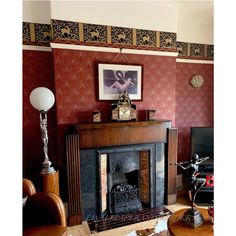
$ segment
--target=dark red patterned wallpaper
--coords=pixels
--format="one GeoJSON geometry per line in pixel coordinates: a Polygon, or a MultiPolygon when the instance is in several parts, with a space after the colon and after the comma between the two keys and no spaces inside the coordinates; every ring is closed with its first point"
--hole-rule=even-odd
{"type": "MultiPolygon", "coordinates": [[[[91,121],[91,115],[94,110],[98,109],[102,111],[102,121],[109,121],[111,112],[110,107],[111,101],[97,101],[98,84],[98,74],[97,67],[98,63],[111,63],[116,54],[111,53],[71,50],[59,49],[53,49],[57,107],[57,118],[58,124],[85,123],[91,121]]],[[[133,101],[137,106],[139,120],[144,119],[144,109],[157,109],[157,119],[168,119],[173,121],[173,126],[175,123],[175,91],[176,69],[176,57],[165,57],[144,55],[125,54],[130,64],[143,64],[143,101],[133,101]]],[[[114,63],[128,64],[121,55],[120,55],[114,63]]]]}
{"type": "MultiPolygon", "coordinates": [[[[43,156],[41,139],[41,135],[39,127],[39,113],[29,104],[29,95],[33,88],[40,86],[45,86],[52,89],[56,97],[56,105],[48,112],[49,144],[49,157],[52,161],[60,166],[63,166],[63,158],[65,154],[63,149],[65,132],[67,131],[69,124],[78,123],[86,123],[91,121],[92,111],[99,109],[102,113],[102,121],[107,122],[110,118],[110,107],[111,101],[97,101],[97,92],[98,88],[97,83],[98,76],[97,67],[97,63],[111,63],[116,54],[112,53],[59,49],[53,49],[53,53],[49,52],[23,51],[23,151],[24,173],[33,173],[37,167],[41,167],[43,156]],[[57,147],[59,150],[57,156],[57,147]]],[[[172,120],[172,126],[179,128],[178,161],[189,159],[190,148],[189,131],[191,126],[213,126],[213,65],[206,64],[176,63],[176,58],[172,57],[143,55],[125,54],[130,64],[139,64],[143,65],[143,101],[133,101],[137,106],[139,120],[145,120],[144,109],[157,109],[157,119],[167,119],[172,120]],[[190,86],[189,81],[194,74],[201,74],[204,78],[204,83],[201,88],[195,89],[190,86]]],[[[128,64],[122,56],[118,56],[113,63],[128,64]]]]}
{"type": "MultiPolygon", "coordinates": [[[[40,86],[45,86],[54,91],[54,77],[53,72],[52,53],[48,52],[32,51],[24,50],[23,53],[23,176],[34,176],[36,171],[40,170],[42,163],[44,159],[43,146],[41,138],[41,134],[39,122],[39,112],[31,106],[29,99],[30,94],[33,89],[40,86]]],[[[55,151],[57,137],[56,136],[56,110],[55,105],[48,113],[48,124],[49,146],[49,157],[51,161],[55,164],[56,150],[55,151]]]]}
{"type": "Polygon", "coordinates": [[[181,161],[188,160],[190,157],[190,127],[194,126],[205,127],[213,127],[214,110],[213,89],[213,74],[214,70],[212,64],[206,64],[184,63],[177,63],[176,65],[177,70],[176,89],[176,126],[179,131],[178,139],[179,137],[178,148],[178,160],[181,161]],[[190,84],[191,77],[196,74],[199,74],[203,76],[204,80],[203,86],[199,88],[193,88],[190,84]]]}
{"type": "MultiPolygon", "coordinates": [[[[98,63],[112,63],[128,64],[122,55],[117,57],[117,53],[106,53],[102,52],[86,51],[59,49],[53,49],[56,94],[58,131],[59,137],[59,152],[62,162],[65,156],[64,143],[63,138],[68,129],[69,124],[78,123],[87,123],[92,121],[92,111],[99,109],[102,113],[102,122],[110,122],[111,106],[112,101],[97,101],[98,85],[98,63]],[[117,58],[114,62],[113,59],[116,57],[117,58]]],[[[138,119],[143,120],[145,119],[144,109],[157,109],[157,118],[162,119],[167,119],[172,120],[175,124],[175,90],[176,68],[176,57],[166,57],[142,55],[126,54],[129,64],[141,64],[143,67],[143,101],[134,101],[137,107],[138,113],[138,119]]],[[[65,171],[61,171],[60,175],[65,175],[65,171]]]]}

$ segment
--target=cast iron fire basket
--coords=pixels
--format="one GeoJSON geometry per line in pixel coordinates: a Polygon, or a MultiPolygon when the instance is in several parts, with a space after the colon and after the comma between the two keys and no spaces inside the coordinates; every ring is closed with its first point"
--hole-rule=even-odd
{"type": "Polygon", "coordinates": [[[111,214],[121,214],[133,211],[142,210],[142,207],[140,199],[140,189],[127,184],[119,184],[112,188],[112,191],[108,193],[109,199],[109,210],[111,214]]]}

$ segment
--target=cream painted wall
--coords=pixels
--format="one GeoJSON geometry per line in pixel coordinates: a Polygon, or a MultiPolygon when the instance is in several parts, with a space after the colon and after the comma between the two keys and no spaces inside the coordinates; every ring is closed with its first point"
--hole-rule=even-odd
{"type": "Polygon", "coordinates": [[[209,44],[213,44],[213,0],[204,0],[195,1],[189,0],[181,1],[175,0],[171,1],[165,0],[147,0],[143,1],[137,0],[115,1],[88,0],[86,1],[79,0],[75,1],[67,1],[59,0],[55,1],[51,0],[45,1],[37,1],[33,0],[27,1],[23,0],[23,21],[39,23],[50,23],[50,19],[55,19],[97,24],[117,26],[152,30],[172,32],[177,32],[177,41],[209,44]]]}
{"type": "Polygon", "coordinates": [[[51,1],[44,1],[26,0],[28,1],[23,0],[22,4],[23,12],[22,17],[23,15],[23,22],[29,22],[46,24],[50,24],[51,15],[50,2],[51,1]]]}
{"type": "Polygon", "coordinates": [[[172,32],[176,32],[177,28],[177,13],[176,4],[171,2],[143,1],[78,1],[69,1],[65,2],[61,1],[51,1],[51,15],[52,19],[61,19],[81,22],[126,27],[144,29],[165,31],[172,32]]]}
{"type": "Polygon", "coordinates": [[[209,1],[186,1],[178,4],[178,8],[177,13],[178,17],[177,26],[177,41],[186,42],[198,43],[209,44],[214,44],[214,31],[213,33],[214,28],[213,1],[209,1]]]}

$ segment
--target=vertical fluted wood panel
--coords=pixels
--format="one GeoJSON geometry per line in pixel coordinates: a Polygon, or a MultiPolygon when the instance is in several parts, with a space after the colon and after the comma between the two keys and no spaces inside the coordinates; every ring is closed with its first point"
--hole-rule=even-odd
{"type": "Polygon", "coordinates": [[[76,222],[78,224],[82,223],[81,220],[80,197],[80,160],[79,139],[79,135],[67,135],[66,138],[66,147],[67,169],[67,173],[68,195],[68,216],[69,224],[73,226],[76,222]]]}
{"type": "Polygon", "coordinates": [[[169,128],[168,131],[168,156],[166,165],[166,169],[167,173],[166,180],[167,202],[166,204],[169,205],[175,204],[177,195],[176,194],[176,178],[177,170],[176,166],[170,165],[170,163],[174,163],[177,162],[177,158],[178,140],[178,129],[176,128],[169,128]]]}

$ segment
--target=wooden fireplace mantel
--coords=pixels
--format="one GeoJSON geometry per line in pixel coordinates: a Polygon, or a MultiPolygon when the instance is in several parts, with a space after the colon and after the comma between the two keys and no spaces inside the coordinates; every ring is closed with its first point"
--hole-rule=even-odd
{"type": "Polygon", "coordinates": [[[167,128],[171,128],[171,121],[153,121],[131,122],[121,122],[111,123],[89,124],[79,124],[73,126],[76,132],[80,137],[80,149],[112,146],[133,144],[142,143],[163,142],[167,142],[167,128]]]}
{"type": "Polygon", "coordinates": [[[68,202],[68,221],[69,225],[74,225],[82,222],[80,198],[80,150],[83,149],[97,148],[133,144],[156,143],[160,142],[165,144],[166,186],[165,195],[165,204],[168,205],[176,203],[176,168],[170,165],[171,162],[177,162],[177,148],[178,130],[175,128],[171,128],[171,121],[167,120],[159,120],[157,121],[125,122],[121,122],[86,124],[80,124],[72,125],[73,131],[71,134],[66,135],[66,156],[67,162],[68,202]]]}

